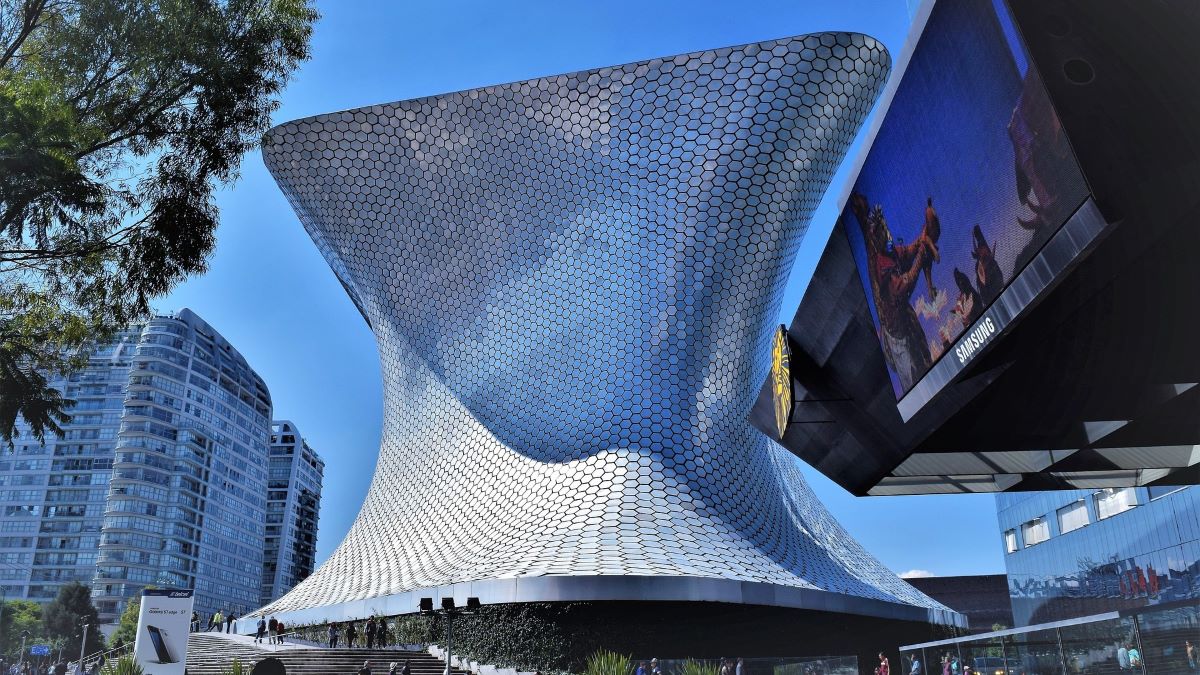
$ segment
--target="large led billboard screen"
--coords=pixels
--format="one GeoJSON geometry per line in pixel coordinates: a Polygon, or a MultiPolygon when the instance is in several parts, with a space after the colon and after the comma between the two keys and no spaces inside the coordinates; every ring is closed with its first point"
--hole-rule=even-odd
{"type": "Polygon", "coordinates": [[[1088,188],[1042,82],[1031,62],[1003,0],[943,0],[934,7],[839,220],[850,243],[896,396],[901,399],[948,352],[974,349],[998,329],[983,313],[1088,197],[1088,188]]]}

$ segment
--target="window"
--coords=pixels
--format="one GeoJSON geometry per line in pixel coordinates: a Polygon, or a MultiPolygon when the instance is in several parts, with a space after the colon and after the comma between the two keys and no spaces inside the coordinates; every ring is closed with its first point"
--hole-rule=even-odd
{"type": "Polygon", "coordinates": [[[1015,529],[1009,529],[1004,534],[1005,549],[1007,553],[1013,553],[1018,550],[1017,538],[1015,529]]]}
{"type": "Polygon", "coordinates": [[[1022,525],[1022,537],[1025,543],[1026,548],[1036,545],[1049,539],[1049,532],[1048,523],[1044,517],[1039,517],[1027,522],[1022,525]]]}
{"type": "Polygon", "coordinates": [[[1057,510],[1060,535],[1072,531],[1090,524],[1086,502],[1082,499],[1057,510]]]}
{"type": "Polygon", "coordinates": [[[1160,486],[1156,487],[1148,487],[1149,497],[1151,501],[1174,493],[1187,488],[1189,486],[1160,486]]]}
{"type": "Polygon", "coordinates": [[[1102,520],[1130,509],[1137,505],[1135,488],[1108,488],[1095,493],[1094,497],[1098,518],[1102,520]]]}

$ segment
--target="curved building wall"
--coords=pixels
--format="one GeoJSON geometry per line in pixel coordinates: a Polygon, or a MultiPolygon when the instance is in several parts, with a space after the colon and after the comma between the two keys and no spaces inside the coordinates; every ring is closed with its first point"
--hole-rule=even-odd
{"type": "Polygon", "coordinates": [[[958,617],[895,577],[849,537],[811,494],[792,456],[749,427],[746,417],[767,368],[768,341],[788,271],[812,212],[886,78],[890,61],[881,43],[860,34],[826,33],[703,52],[317,116],[277,126],[264,141],[265,160],[308,231],[377,335],[385,387],[385,420],[376,474],[360,515],[330,560],[291,592],[262,610],[290,623],[415,611],[418,595],[479,595],[484,602],[628,599],[713,600],[799,607],[952,623],[958,617]]]}

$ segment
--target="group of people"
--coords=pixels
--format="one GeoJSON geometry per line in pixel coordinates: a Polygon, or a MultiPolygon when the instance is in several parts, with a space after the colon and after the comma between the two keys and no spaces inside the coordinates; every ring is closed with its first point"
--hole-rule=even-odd
{"type": "Polygon", "coordinates": [[[268,620],[264,617],[260,617],[256,627],[256,632],[254,640],[255,643],[262,643],[264,637],[268,638],[268,644],[284,644],[284,640],[286,629],[284,622],[273,617],[268,620]]]}
{"type": "MultiPolygon", "coordinates": [[[[228,633],[232,632],[232,627],[237,618],[236,614],[231,612],[227,615],[223,614],[220,610],[216,610],[209,619],[206,629],[208,632],[214,631],[228,633]]],[[[191,628],[192,632],[200,632],[201,617],[198,612],[193,610],[191,618],[191,628]]]]}
{"type": "Polygon", "coordinates": [[[103,657],[85,665],[84,670],[79,670],[79,661],[68,662],[61,659],[57,661],[39,667],[30,661],[20,661],[11,665],[0,659],[0,673],[7,675],[98,675],[103,664],[103,657]]]}
{"type": "MultiPolygon", "coordinates": [[[[386,618],[372,616],[366,622],[363,628],[363,634],[365,638],[365,648],[372,649],[387,644],[389,627],[386,618]]],[[[354,648],[359,635],[358,627],[354,621],[339,623],[330,622],[327,627],[328,647],[337,648],[340,640],[344,634],[346,647],[354,648]]]]}
{"type": "MultiPolygon", "coordinates": [[[[879,664],[874,670],[875,675],[890,675],[890,663],[885,653],[881,651],[878,655],[879,660],[879,664]]],[[[917,655],[915,654],[910,657],[910,662],[909,675],[923,675],[923,667],[917,655]]],[[[957,675],[969,675],[971,672],[969,666],[963,673],[957,675]]],[[[945,671],[946,675],[950,675],[950,671],[945,671]]],[[[954,663],[957,665],[957,658],[954,663]]],[[[945,659],[942,663],[946,664],[945,659]]]]}
{"type": "MultiPolygon", "coordinates": [[[[742,657],[735,660],[722,657],[719,660],[719,668],[718,675],[746,675],[744,663],[742,657]]],[[[652,658],[649,663],[649,668],[644,660],[639,662],[635,670],[635,675],[664,675],[657,658],[652,658]]]]}
{"type": "MultiPolygon", "coordinates": [[[[409,663],[406,659],[401,665],[396,662],[391,662],[389,668],[388,675],[411,675],[411,671],[409,663]]],[[[357,671],[358,675],[372,675],[372,671],[370,667],[370,661],[364,661],[362,667],[357,671]]]]}
{"type": "Polygon", "coordinates": [[[1140,670],[1142,663],[1142,658],[1139,650],[1133,644],[1128,645],[1118,645],[1116,656],[1120,670],[1140,670]]]}

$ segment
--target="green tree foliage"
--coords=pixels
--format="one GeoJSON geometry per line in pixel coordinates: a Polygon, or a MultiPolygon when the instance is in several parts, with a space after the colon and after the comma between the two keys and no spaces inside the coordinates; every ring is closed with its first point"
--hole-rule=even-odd
{"type": "Polygon", "coordinates": [[[18,414],[30,422],[35,437],[59,430],[70,404],[48,385],[44,373],[79,367],[89,343],[149,311],[149,302],[191,274],[202,272],[213,245],[217,216],[213,190],[235,178],[242,156],[260,142],[283,86],[300,62],[309,56],[309,39],[317,14],[308,0],[0,0],[0,436],[11,444],[18,414]]]}
{"type": "Polygon", "coordinates": [[[81,644],[82,624],[89,624],[85,654],[89,654],[104,649],[104,640],[98,629],[99,622],[97,611],[91,600],[91,591],[89,587],[77,582],[72,582],[61,587],[56,598],[43,609],[43,619],[46,631],[51,637],[63,640],[65,653],[77,657],[80,651],[81,644]]]}
{"type": "Polygon", "coordinates": [[[42,619],[42,606],[33,601],[18,599],[5,601],[0,604],[3,608],[0,618],[0,653],[7,655],[15,655],[20,648],[22,632],[28,632],[30,639],[29,644],[34,644],[37,639],[45,636],[45,631],[42,619]]]}
{"type": "Polygon", "coordinates": [[[118,628],[110,636],[109,640],[111,645],[122,644],[127,644],[135,642],[138,619],[140,611],[140,597],[132,597],[127,603],[119,619],[118,628]]]}

